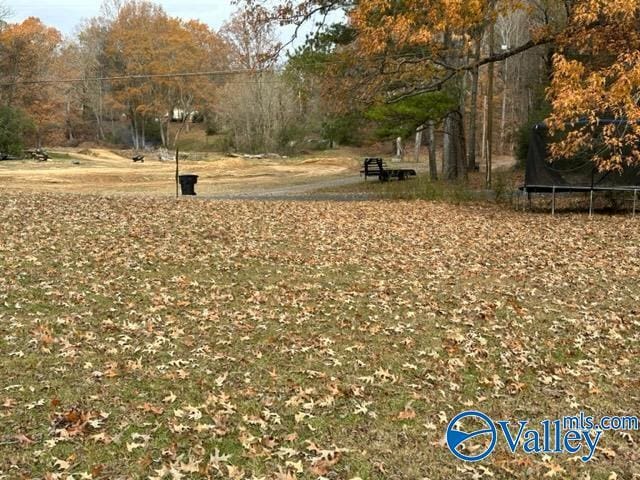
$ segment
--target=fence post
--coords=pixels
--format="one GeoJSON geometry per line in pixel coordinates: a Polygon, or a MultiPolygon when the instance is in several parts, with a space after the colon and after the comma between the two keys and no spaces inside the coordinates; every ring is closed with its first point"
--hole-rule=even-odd
{"type": "Polygon", "coordinates": [[[589,215],[590,219],[592,217],[593,209],[593,189],[591,189],[590,192],[590,200],[589,215]]]}
{"type": "Polygon", "coordinates": [[[635,217],[636,215],[637,196],[637,189],[634,189],[633,206],[633,211],[632,216],[635,217]]]}
{"type": "Polygon", "coordinates": [[[552,216],[555,215],[555,210],[556,192],[556,188],[554,185],[552,188],[552,216]]]}

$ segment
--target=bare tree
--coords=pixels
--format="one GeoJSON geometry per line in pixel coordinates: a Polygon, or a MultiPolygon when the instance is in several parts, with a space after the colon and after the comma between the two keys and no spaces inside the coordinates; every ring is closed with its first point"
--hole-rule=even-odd
{"type": "Polygon", "coordinates": [[[280,46],[273,25],[265,22],[256,10],[243,9],[236,12],[219,32],[231,47],[233,66],[240,69],[253,70],[263,70],[271,68],[275,65],[280,46]]]}
{"type": "Polygon", "coordinates": [[[217,108],[217,113],[229,129],[234,147],[240,151],[258,152],[278,150],[287,140],[286,132],[297,122],[299,110],[296,95],[279,74],[264,72],[254,76],[245,77],[235,82],[231,82],[223,88],[217,108]]]}
{"type": "Polygon", "coordinates": [[[13,13],[11,9],[3,3],[0,3],[0,26],[4,23],[5,23],[6,19],[10,17],[13,13]]]}
{"type": "Polygon", "coordinates": [[[253,151],[277,149],[286,139],[286,130],[291,127],[300,110],[300,102],[298,97],[285,81],[282,75],[273,71],[280,46],[277,40],[273,25],[265,22],[259,11],[244,9],[236,12],[228,23],[219,31],[230,47],[230,63],[236,68],[255,71],[256,73],[237,78],[224,87],[218,107],[219,114],[230,129],[234,145],[239,149],[253,151]]]}

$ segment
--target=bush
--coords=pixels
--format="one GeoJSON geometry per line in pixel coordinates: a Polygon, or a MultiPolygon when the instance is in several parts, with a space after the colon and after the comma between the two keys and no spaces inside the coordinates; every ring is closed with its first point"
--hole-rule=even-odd
{"type": "Polygon", "coordinates": [[[527,123],[519,127],[516,133],[516,141],[514,149],[514,156],[516,157],[517,163],[520,167],[525,167],[528,154],[531,132],[533,125],[529,121],[527,123]]]}
{"type": "Polygon", "coordinates": [[[361,134],[361,129],[364,118],[358,113],[352,113],[342,116],[335,116],[322,123],[322,137],[331,143],[332,146],[336,145],[349,146],[361,146],[362,141],[361,134]]]}
{"type": "Polygon", "coordinates": [[[495,195],[495,201],[498,203],[506,203],[510,201],[514,191],[513,180],[513,175],[511,171],[499,171],[494,173],[494,179],[492,183],[492,188],[495,195]]]}
{"type": "Polygon", "coordinates": [[[7,107],[0,107],[0,152],[12,155],[21,155],[24,145],[24,136],[28,133],[34,131],[34,126],[30,119],[21,111],[7,107]]]}
{"type": "Polygon", "coordinates": [[[278,147],[279,151],[287,155],[291,155],[301,148],[298,147],[301,144],[305,134],[305,130],[303,126],[299,124],[291,124],[282,128],[278,134],[278,147]]]}
{"type": "Polygon", "coordinates": [[[160,130],[161,126],[160,122],[156,121],[150,117],[145,120],[145,142],[149,145],[158,146],[162,144],[162,138],[160,130]]]}
{"type": "Polygon", "coordinates": [[[215,113],[208,113],[203,116],[203,120],[205,128],[205,132],[206,136],[213,136],[221,133],[220,122],[215,113]]]}

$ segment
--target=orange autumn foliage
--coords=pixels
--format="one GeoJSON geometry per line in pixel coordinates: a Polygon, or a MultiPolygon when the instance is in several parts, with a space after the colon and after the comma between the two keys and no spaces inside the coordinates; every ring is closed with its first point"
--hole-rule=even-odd
{"type": "Polygon", "coordinates": [[[49,78],[54,75],[54,65],[62,39],[60,32],[43,24],[39,19],[31,17],[18,24],[9,24],[4,28],[0,30],[0,49],[3,53],[0,57],[0,68],[4,85],[0,93],[0,101],[3,105],[24,110],[33,121],[36,127],[39,141],[41,136],[55,120],[61,106],[61,99],[57,94],[57,90],[51,85],[39,85],[27,83],[36,79],[49,78]]]}
{"type": "Polygon", "coordinates": [[[640,164],[640,108],[638,104],[640,96],[640,1],[636,0],[584,0],[576,3],[571,20],[572,35],[560,35],[558,39],[558,52],[554,58],[554,74],[548,94],[553,107],[550,124],[556,131],[563,131],[580,119],[585,119],[589,122],[552,147],[552,153],[556,156],[572,155],[587,147],[595,135],[601,135],[605,148],[594,158],[600,170],[617,170],[631,164],[640,164]],[[597,123],[602,116],[629,122],[622,129],[609,125],[602,130],[597,123]]]}

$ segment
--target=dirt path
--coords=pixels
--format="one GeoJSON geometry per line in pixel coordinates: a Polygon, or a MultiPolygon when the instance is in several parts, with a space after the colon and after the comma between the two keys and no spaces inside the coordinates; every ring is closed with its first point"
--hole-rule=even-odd
{"type": "Polygon", "coordinates": [[[226,200],[339,200],[343,201],[367,199],[370,195],[359,193],[348,193],[344,194],[336,193],[318,193],[317,190],[356,184],[363,181],[362,177],[358,175],[350,175],[330,178],[323,178],[309,179],[304,183],[295,185],[287,186],[266,187],[260,186],[242,191],[231,192],[222,194],[207,195],[200,197],[205,199],[226,200]]]}

